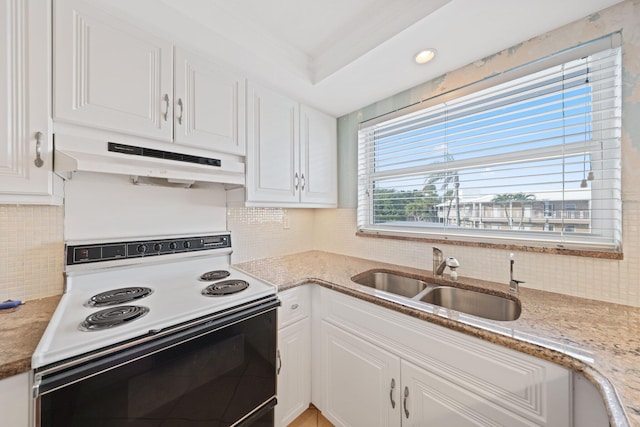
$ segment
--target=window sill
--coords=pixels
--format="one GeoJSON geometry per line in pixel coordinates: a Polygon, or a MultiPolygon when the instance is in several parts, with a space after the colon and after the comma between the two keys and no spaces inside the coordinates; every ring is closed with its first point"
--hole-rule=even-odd
{"type": "Polygon", "coordinates": [[[619,252],[599,250],[578,249],[564,248],[556,248],[519,244],[515,244],[484,242],[469,241],[449,239],[441,239],[425,236],[406,235],[406,236],[401,235],[385,234],[373,232],[356,231],[356,236],[360,237],[388,239],[410,241],[471,247],[495,249],[535,253],[573,256],[613,260],[624,260],[623,253],[619,252]]]}

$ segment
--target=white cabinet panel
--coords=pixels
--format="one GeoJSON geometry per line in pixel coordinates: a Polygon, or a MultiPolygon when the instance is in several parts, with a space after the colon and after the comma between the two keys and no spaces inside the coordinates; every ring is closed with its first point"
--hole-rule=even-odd
{"type": "Polygon", "coordinates": [[[431,372],[440,380],[449,383],[452,394],[456,389],[464,389],[466,394],[477,397],[477,403],[486,406],[478,413],[491,413],[492,408],[502,408],[525,425],[554,426],[569,426],[571,399],[569,370],[552,363],[426,322],[338,293],[322,288],[321,293],[321,318],[352,333],[356,333],[372,344],[431,372]]]}
{"type": "Polygon", "coordinates": [[[248,125],[247,146],[247,200],[254,202],[274,202],[297,203],[299,199],[298,189],[300,184],[300,177],[298,171],[299,146],[298,133],[298,103],[267,89],[248,83],[248,104],[247,121],[248,125]]]}
{"type": "Polygon", "coordinates": [[[311,315],[311,301],[310,299],[311,285],[306,285],[289,289],[278,294],[282,304],[279,309],[278,322],[278,327],[281,328],[288,326],[311,315]]]}
{"type": "Polygon", "coordinates": [[[79,0],[55,1],[54,20],[54,74],[55,78],[54,119],[73,123],[168,141],[172,140],[173,58],[173,49],[172,45],[79,0]]]}
{"type": "Polygon", "coordinates": [[[175,57],[175,143],[189,145],[207,149],[241,155],[245,154],[246,145],[245,132],[245,90],[246,86],[245,79],[224,69],[218,65],[202,57],[176,48],[175,57]]]}
{"type": "Polygon", "coordinates": [[[328,323],[322,322],[321,328],[322,352],[322,375],[325,381],[322,413],[337,426],[388,427],[400,425],[399,403],[400,373],[400,358],[375,346],[360,338],[343,331],[328,323]]]}
{"type": "Polygon", "coordinates": [[[54,193],[55,178],[52,172],[53,160],[49,118],[50,104],[50,14],[49,3],[45,0],[5,0],[0,5],[0,22],[4,22],[0,35],[0,87],[0,203],[24,203],[61,204],[61,198],[51,197],[54,193]]]}
{"type": "Polygon", "coordinates": [[[607,411],[603,401],[602,396],[596,386],[584,377],[581,373],[573,372],[572,378],[573,388],[573,425],[576,427],[610,427],[607,411]]]}
{"type": "Polygon", "coordinates": [[[301,191],[300,202],[305,203],[313,203],[333,205],[337,205],[337,126],[336,119],[306,106],[300,106],[300,127],[301,135],[300,139],[301,149],[300,155],[301,191]]]}
{"type": "Polygon", "coordinates": [[[9,427],[30,427],[29,417],[30,388],[30,380],[29,373],[22,373],[17,375],[0,380],[0,412],[2,415],[1,425],[9,427]]]}
{"type": "Polygon", "coordinates": [[[300,286],[282,292],[278,295],[282,303],[278,311],[278,403],[275,410],[275,425],[284,427],[293,421],[308,408],[311,401],[311,328],[310,286],[300,286]]]}
{"type": "Polygon", "coordinates": [[[247,179],[246,202],[248,206],[295,207],[335,207],[337,203],[337,146],[336,119],[325,114],[305,106],[269,90],[250,83],[248,87],[247,120],[247,179]]]}
{"type": "Polygon", "coordinates": [[[446,380],[434,373],[402,360],[401,374],[402,378],[402,427],[420,427],[425,425],[467,427],[494,427],[499,425],[513,427],[535,426],[537,424],[517,416],[506,409],[483,400],[474,393],[460,386],[446,380]]]}
{"type": "Polygon", "coordinates": [[[275,410],[276,426],[286,426],[294,420],[308,408],[311,401],[311,340],[310,319],[307,317],[279,330],[278,345],[279,358],[278,373],[278,403],[275,410]]]}

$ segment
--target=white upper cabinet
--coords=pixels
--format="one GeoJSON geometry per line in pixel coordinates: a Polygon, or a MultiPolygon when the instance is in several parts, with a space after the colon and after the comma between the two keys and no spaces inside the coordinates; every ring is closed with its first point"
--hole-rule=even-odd
{"type": "Polygon", "coordinates": [[[299,203],[300,175],[298,171],[299,161],[298,103],[272,91],[249,83],[248,88],[248,103],[247,168],[247,202],[279,203],[299,203]]]}
{"type": "Polygon", "coordinates": [[[81,0],[56,1],[54,25],[54,78],[55,82],[54,121],[136,136],[209,150],[243,156],[246,150],[246,83],[245,78],[201,56],[176,48],[169,42],[145,32],[130,24],[96,8],[81,0]]]}
{"type": "Polygon", "coordinates": [[[172,141],[173,57],[173,45],[78,0],[55,1],[54,18],[54,119],[87,126],[166,141],[172,141]]]}
{"type": "Polygon", "coordinates": [[[0,34],[0,133],[0,203],[53,204],[62,204],[62,199],[57,193],[57,182],[52,172],[52,150],[50,126],[50,102],[51,98],[50,75],[50,15],[49,2],[45,0],[5,0],[0,5],[0,20],[3,24],[0,34]]]}
{"type": "Polygon", "coordinates": [[[245,110],[245,90],[246,86],[245,79],[233,73],[225,71],[222,67],[200,56],[176,48],[175,55],[175,102],[174,106],[175,116],[175,143],[240,155],[245,155],[245,110]]]}
{"type": "Polygon", "coordinates": [[[335,207],[337,203],[337,148],[336,119],[305,106],[301,106],[296,102],[272,91],[250,83],[248,87],[247,181],[246,204],[252,206],[297,207],[335,207]]]}
{"type": "Polygon", "coordinates": [[[336,206],[337,202],[337,124],[336,119],[304,105],[300,105],[300,170],[301,190],[300,199],[302,203],[324,204],[336,206]]]}

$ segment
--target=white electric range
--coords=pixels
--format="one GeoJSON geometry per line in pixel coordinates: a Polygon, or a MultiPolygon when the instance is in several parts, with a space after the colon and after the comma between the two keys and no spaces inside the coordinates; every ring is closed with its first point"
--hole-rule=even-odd
{"type": "MultiPolygon", "coordinates": [[[[116,382],[115,366],[135,365],[136,360],[154,360],[180,346],[185,348],[171,360],[183,358],[174,372],[193,377],[179,394],[169,399],[166,395],[176,392],[175,379],[163,385],[157,384],[166,373],[164,367],[156,367],[157,375],[149,376],[146,366],[130,378],[122,379],[121,390],[114,392],[114,399],[133,399],[138,408],[144,408],[146,403],[134,399],[130,388],[132,380],[149,382],[151,389],[163,389],[156,401],[168,400],[176,408],[200,387],[204,387],[202,378],[209,376],[208,384],[233,382],[230,378],[243,378],[248,370],[261,366],[268,381],[264,394],[255,398],[251,407],[244,408],[246,398],[237,398],[238,403],[226,403],[225,415],[237,411],[239,415],[229,418],[228,425],[249,421],[254,413],[262,414],[275,404],[275,309],[279,303],[273,286],[242,273],[230,266],[231,233],[212,233],[205,235],[150,238],[113,242],[68,242],[66,248],[66,290],[32,358],[32,365],[35,370],[35,395],[42,397],[46,408],[56,406],[46,400],[69,399],[59,388],[72,389],[71,384],[82,382],[100,396],[111,393],[90,382],[96,374],[93,366],[110,365],[108,369],[99,368],[100,375],[116,382]],[[192,349],[195,336],[204,343],[192,349]],[[197,372],[190,372],[196,361],[200,364],[197,372]],[[221,335],[214,340],[209,339],[216,334],[221,335]]],[[[128,422],[151,419],[168,422],[174,415],[154,415],[159,409],[152,405],[144,414],[118,415],[128,422]]],[[[52,411],[36,415],[47,421],[63,415],[52,411]]],[[[82,415],[82,423],[115,421],[110,418],[95,419],[82,415]]],[[[208,414],[203,420],[226,423],[217,418],[221,414],[208,414]]],[[[76,396],[79,390],[74,390],[70,395],[76,396]]],[[[154,362],[163,366],[168,362],[154,362]]],[[[78,407],[86,407],[78,401],[78,407]]]]}

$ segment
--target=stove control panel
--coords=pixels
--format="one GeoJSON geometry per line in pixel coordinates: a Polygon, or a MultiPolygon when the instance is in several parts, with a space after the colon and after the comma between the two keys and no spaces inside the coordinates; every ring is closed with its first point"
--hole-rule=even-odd
{"type": "Polygon", "coordinates": [[[230,234],[204,236],[140,241],[132,241],[89,244],[90,245],[66,245],[66,265],[72,265],[104,261],[162,255],[187,252],[231,248],[231,239],[230,234]]]}

